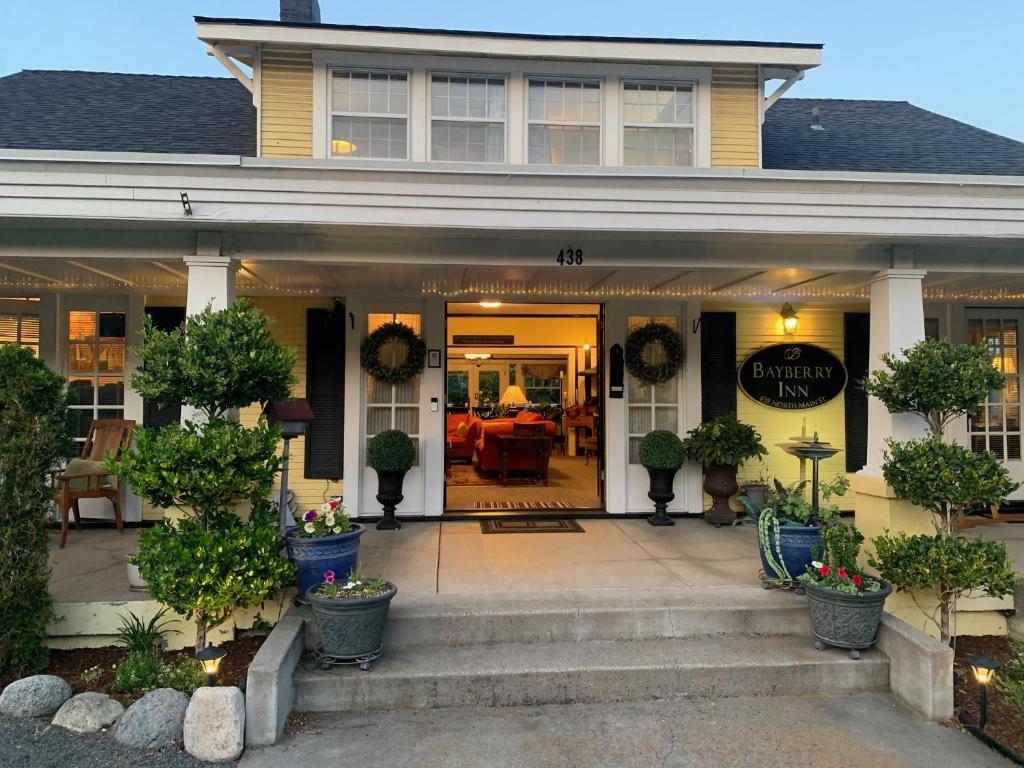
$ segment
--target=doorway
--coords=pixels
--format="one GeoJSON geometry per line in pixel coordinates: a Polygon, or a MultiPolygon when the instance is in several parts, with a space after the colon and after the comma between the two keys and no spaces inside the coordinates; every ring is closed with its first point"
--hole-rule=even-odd
{"type": "Polygon", "coordinates": [[[450,303],[446,306],[445,479],[445,513],[557,514],[604,511],[603,358],[603,305],[597,304],[481,303],[450,303]]]}

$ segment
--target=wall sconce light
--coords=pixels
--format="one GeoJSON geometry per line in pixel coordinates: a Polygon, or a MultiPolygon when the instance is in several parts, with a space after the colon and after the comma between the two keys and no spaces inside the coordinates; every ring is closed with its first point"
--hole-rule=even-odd
{"type": "Polygon", "coordinates": [[[780,312],[782,319],[784,332],[788,335],[792,335],[797,331],[799,320],[798,315],[790,303],[786,301],[780,312]]]}
{"type": "Polygon", "coordinates": [[[222,659],[226,656],[227,652],[222,648],[212,646],[212,643],[208,643],[207,647],[196,653],[195,658],[201,662],[204,671],[207,676],[208,684],[212,684],[213,678],[216,674],[222,659]]]}
{"type": "Polygon", "coordinates": [[[968,660],[976,681],[979,685],[979,716],[978,729],[983,731],[988,723],[987,700],[987,691],[997,672],[1003,665],[997,660],[983,653],[968,660]]]}

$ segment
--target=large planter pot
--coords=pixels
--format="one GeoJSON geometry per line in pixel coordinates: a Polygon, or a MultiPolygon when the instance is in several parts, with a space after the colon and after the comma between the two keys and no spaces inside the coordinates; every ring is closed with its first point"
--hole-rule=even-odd
{"type": "Polygon", "coordinates": [[[309,589],[323,582],[325,571],[333,570],[339,579],[344,579],[357,567],[359,540],[365,531],[364,526],[353,522],[351,532],[332,536],[317,538],[304,538],[291,536],[286,532],[285,540],[288,558],[298,566],[297,581],[299,595],[305,595],[309,589]]]}
{"type": "Polygon", "coordinates": [[[396,530],[401,528],[401,521],[395,517],[395,510],[397,506],[403,499],[403,483],[406,472],[393,470],[375,470],[378,477],[378,492],[375,499],[383,506],[384,516],[377,524],[377,530],[396,530]]]}
{"type": "Polygon", "coordinates": [[[655,504],[655,515],[647,519],[648,524],[655,526],[674,526],[674,521],[667,515],[667,506],[675,497],[673,487],[678,468],[658,468],[646,466],[650,480],[650,488],[647,495],[655,504]]]}
{"type": "Polygon", "coordinates": [[[743,492],[754,504],[756,509],[760,509],[766,506],[769,489],[768,485],[761,483],[746,483],[743,488],[743,492]]]}
{"type": "Polygon", "coordinates": [[[731,509],[729,502],[731,497],[737,493],[739,489],[736,476],[737,470],[736,466],[715,464],[704,467],[704,475],[703,490],[712,497],[712,506],[705,514],[705,519],[710,523],[718,527],[724,524],[730,525],[736,521],[737,513],[731,509]]]}
{"type": "Polygon", "coordinates": [[[807,582],[804,586],[808,597],[813,631],[818,649],[823,650],[827,646],[849,649],[852,658],[859,658],[859,650],[869,648],[874,644],[885,601],[892,590],[891,584],[883,580],[880,591],[849,594],[807,582]]]}
{"type": "Polygon", "coordinates": [[[380,655],[383,647],[383,636],[388,612],[391,601],[397,593],[397,588],[389,582],[389,590],[383,594],[372,598],[350,599],[332,599],[315,595],[312,588],[304,594],[311,605],[319,629],[320,641],[317,651],[323,667],[329,666],[333,663],[358,662],[368,669],[368,662],[380,655]]]}
{"type": "Polygon", "coordinates": [[[766,579],[787,584],[804,584],[795,582],[798,577],[806,572],[808,567],[814,559],[812,549],[822,549],[821,527],[817,526],[787,525],[779,525],[777,529],[769,527],[767,531],[768,545],[771,549],[772,558],[778,560],[781,550],[781,559],[787,573],[779,573],[766,556],[765,543],[758,536],[759,552],[766,579]]]}

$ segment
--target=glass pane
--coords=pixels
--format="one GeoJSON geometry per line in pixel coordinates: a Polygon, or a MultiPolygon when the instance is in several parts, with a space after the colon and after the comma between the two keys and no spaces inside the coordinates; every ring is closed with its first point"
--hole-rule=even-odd
{"type": "Polygon", "coordinates": [[[600,129],[596,127],[552,125],[530,125],[528,133],[529,153],[529,163],[561,165],[598,165],[600,161],[600,129]]]}
{"type": "Polygon", "coordinates": [[[1004,400],[1009,403],[1016,403],[1020,401],[1019,382],[1019,378],[1016,376],[1009,376],[1006,380],[1005,387],[1003,391],[1004,400]]]}
{"type": "Polygon", "coordinates": [[[668,123],[689,124],[693,122],[692,107],[692,88],[688,86],[657,84],[623,83],[623,122],[628,123],[668,123]]]}
{"type": "Polygon", "coordinates": [[[500,373],[497,371],[480,371],[478,374],[478,394],[479,404],[492,403],[497,403],[500,398],[500,373]]]}
{"type": "Polygon", "coordinates": [[[505,112],[505,82],[503,78],[456,77],[433,75],[431,86],[431,116],[454,116],[503,119],[505,112]]]}
{"type": "Polygon", "coordinates": [[[400,407],[395,409],[395,421],[394,428],[412,435],[418,434],[419,430],[419,407],[400,407]]]}
{"type": "Polygon", "coordinates": [[[99,336],[104,339],[121,339],[125,338],[126,317],[124,313],[101,313],[99,316],[99,336]]]}
{"type": "Polygon", "coordinates": [[[629,419],[628,432],[634,435],[644,435],[652,430],[652,414],[651,409],[647,406],[630,406],[628,415],[629,419]]]}
{"type": "Polygon", "coordinates": [[[1001,430],[1002,424],[1002,406],[988,406],[988,425],[990,430],[1001,430]]]}
{"type": "Polygon", "coordinates": [[[83,344],[69,344],[69,370],[72,372],[91,372],[95,370],[96,362],[96,347],[92,344],[87,343],[83,344]]]}
{"type": "Polygon", "coordinates": [[[122,343],[104,343],[99,345],[99,353],[98,362],[100,371],[119,372],[124,370],[125,356],[125,345],[122,343]]]}
{"type": "Polygon", "coordinates": [[[1005,427],[1007,431],[1015,432],[1020,430],[1020,406],[1010,406],[1005,409],[1005,414],[1006,422],[1005,427]]]}
{"type": "Polygon", "coordinates": [[[504,162],[504,123],[477,123],[465,121],[455,122],[440,121],[434,120],[431,129],[431,159],[439,161],[504,162]]]}
{"type": "Polygon", "coordinates": [[[69,340],[74,341],[95,339],[97,332],[97,314],[93,312],[73,311],[69,313],[69,340]]]}
{"type": "Polygon", "coordinates": [[[97,401],[99,405],[124,405],[124,383],[122,378],[118,377],[101,377],[99,381],[98,394],[98,400],[97,401]]]}
{"type": "Polygon", "coordinates": [[[1002,435],[991,435],[989,438],[989,450],[999,459],[1004,459],[1003,440],[1002,435]]]}
{"type": "Polygon", "coordinates": [[[402,115],[407,115],[407,101],[408,91],[405,73],[376,73],[335,71],[332,80],[332,108],[334,112],[376,113],[402,115]]]}
{"type": "Polygon", "coordinates": [[[655,429],[667,430],[673,432],[678,432],[678,408],[674,407],[655,407],[655,429]]]}
{"type": "Polygon", "coordinates": [[[371,436],[383,431],[391,428],[391,407],[371,407],[367,408],[367,434],[371,436]]]}
{"type": "Polygon", "coordinates": [[[90,407],[89,409],[71,409],[69,412],[69,419],[71,423],[71,427],[72,435],[77,438],[87,438],[93,417],[93,411],[90,407]]]}
{"type": "Polygon", "coordinates": [[[982,321],[978,319],[970,319],[968,322],[968,326],[967,339],[968,343],[976,345],[981,344],[983,340],[982,325],[982,321]]]}
{"type": "Polygon", "coordinates": [[[94,402],[94,383],[92,378],[73,378],[69,381],[68,390],[69,400],[71,405],[92,405],[94,402]]]}
{"type": "Polygon", "coordinates": [[[639,458],[639,448],[642,438],[643,437],[629,437],[629,450],[628,448],[629,457],[628,462],[635,465],[640,463],[639,458]]]}
{"type": "Polygon", "coordinates": [[[971,450],[975,453],[985,453],[986,439],[984,435],[975,435],[971,437],[971,450]]]}
{"type": "Polygon", "coordinates": [[[652,402],[653,387],[650,386],[631,376],[628,376],[628,399],[630,403],[648,403],[652,402]]]}
{"type": "Polygon", "coordinates": [[[97,418],[102,419],[122,419],[124,415],[123,409],[117,408],[108,408],[106,409],[99,409],[97,412],[97,418]]]}
{"type": "Polygon", "coordinates": [[[1021,435],[1008,435],[1006,439],[1006,459],[1011,460],[1021,460],[1021,435]]]}
{"type": "Polygon", "coordinates": [[[447,377],[447,402],[449,406],[461,407],[469,404],[469,375],[468,371],[449,371],[447,377]]]}
{"type": "Polygon", "coordinates": [[[668,404],[669,403],[678,403],[678,381],[676,376],[668,381],[655,385],[655,402],[668,404]]]}
{"type": "Polygon", "coordinates": [[[407,404],[414,403],[418,404],[419,400],[419,388],[420,376],[416,375],[410,380],[401,384],[395,385],[395,397],[394,402],[397,403],[407,404]]]}
{"type": "Polygon", "coordinates": [[[691,166],[693,162],[693,130],[689,128],[661,128],[625,127],[623,131],[623,160],[625,165],[634,166],[691,166]]]}
{"type": "Polygon", "coordinates": [[[392,401],[392,385],[379,381],[371,376],[367,376],[367,402],[370,404],[390,404],[392,401]]]}
{"type": "Polygon", "coordinates": [[[332,120],[332,140],[331,145],[332,157],[364,157],[398,159],[405,159],[407,155],[407,119],[336,116],[332,120]]]}

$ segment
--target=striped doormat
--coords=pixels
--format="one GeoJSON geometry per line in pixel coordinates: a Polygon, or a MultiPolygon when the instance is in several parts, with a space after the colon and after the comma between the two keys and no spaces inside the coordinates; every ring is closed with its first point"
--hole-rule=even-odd
{"type": "Polygon", "coordinates": [[[480,522],[482,534],[519,533],[543,533],[586,532],[575,519],[551,519],[523,520],[485,520],[480,522]]]}
{"type": "Polygon", "coordinates": [[[575,507],[571,503],[562,501],[527,501],[523,502],[505,501],[498,501],[494,502],[486,501],[476,501],[473,508],[480,510],[493,510],[498,511],[521,510],[525,511],[536,510],[565,509],[574,509],[575,507]]]}

